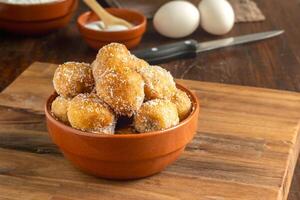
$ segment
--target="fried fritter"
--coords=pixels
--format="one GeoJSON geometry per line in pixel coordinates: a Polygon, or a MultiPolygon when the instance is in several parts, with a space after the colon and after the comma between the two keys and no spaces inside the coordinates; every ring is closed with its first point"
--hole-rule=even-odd
{"type": "Polygon", "coordinates": [[[94,84],[94,79],[92,74],[92,70],[89,64],[84,63],[70,62],[66,62],[58,67],[55,72],[53,79],[53,84],[55,89],[57,93],[66,98],[70,98],[75,96],[79,94],[80,93],[86,93],[90,92],[93,88],[94,84]]]}
{"type": "Polygon", "coordinates": [[[94,94],[79,94],[71,100],[68,109],[67,115],[70,123],[72,127],[79,129],[83,131],[88,131],[92,132],[109,134],[113,134],[116,121],[115,116],[111,109],[94,94]]]}
{"type": "Polygon", "coordinates": [[[129,51],[127,49],[125,45],[116,43],[112,43],[107,45],[106,45],[100,49],[95,59],[92,64],[93,74],[96,80],[97,79],[107,70],[112,68],[110,67],[119,67],[126,66],[131,55],[129,51]]]}
{"type": "Polygon", "coordinates": [[[169,101],[170,100],[159,99],[155,99],[144,103],[134,118],[134,125],[135,129],[139,132],[147,132],[163,130],[174,126],[178,124],[179,122],[178,114],[177,110],[176,105],[169,101]]]}
{"type": "Polygon", "coordinates": [[[176,90],[176,85],[172,76],[168,71],[158,66],[143,66],[145,67],[141,67],[137,70],[139,74],[141,74],[142,77],[145,82],[145,93],[146,99],[150,100],[151,99],[158,99],[156,98],[163,99],[171,99],[171,97],[175,94],[176,90]]]}
{"type": "Polygon", "coordinates": [[[125,68],[127,67],[133,69],[131,70],[135,70],[143,66],[148,66],[149,64],[145,61],[136,57],[129,52],[125,45],[116,43],[111,43],[101,48],[98,53],[96,58],[93,62],[92,64],[93,74],[95,78],[96,79],[97,79],[107,70],[114,68],[125,68]]]}
{"type": "Polygon", "coordinates": [[[70,100],[71,99],[67,99],[60,96],[57,96],[55,100],[52,103],[51,107],[51,111],[56,118],[65,123],[68,123],[67,111],[69,106],[70,100]]]}
{"type": "Polygon", "coordinates": [[[123,67],[125,68],[115,68],[108,70],[104,73],[103,73],[99,79],[97,79],[96,86],[96,91],[98,96],[113,109],[115,113],[119,115],[130,116],[137,112],[142,104],[145,96],[144,91],[144,82],[142,78],[138,73],[134,71],[129,68],[123,67]]]}
{"type": "Polygon", "coordinates": [[[191,112],[192,108],[192,104],[190,99],[187,94],[183,91],[179,89],[178,88],[175,94],[171,99],[171,102],[175,104],[177,108],[180,121],[184,120],[189,114],[191,112]]]}

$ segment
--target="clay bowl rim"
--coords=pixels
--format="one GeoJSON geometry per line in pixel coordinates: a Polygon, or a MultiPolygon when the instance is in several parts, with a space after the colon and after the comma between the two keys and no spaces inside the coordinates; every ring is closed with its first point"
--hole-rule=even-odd
{"type": "MultiPolygon", "coordinates": [[[[78,8],[78,2],[79,1],[75,0],[74,1],[71,6],[71,7],[68,12],[61,16],[53,18],[46,19],[40,20],[24,21],[11,20],[5,19],[1,19],[0,17],[0,21],[3,22],[14,24],[20,24],[18,23],[27,24],[25,23],[32,24],[37,24],[41,23],[50,22],[54,21],[59,20],[68,16],[74,14],[74,11],[75,13],[77,6],[78,8]]],[[[63,0],[66,1],[68,0],[63,0]]]]}
{"type": "MultiPolygon", "coordinates": [[[[124,11],[128,13],[133,13],[143,18],[141,23],[137,24],[132,24],[135,25],[131,28],[127,30],[117,31],[105,31],[89,29],[90,28],[85,27],[85,25],[82,21],[82,18],[86,16],[87,15],[89,15],[94,12],[91,11],[88,11],[84,12],[78,16],[77,21],[78,26],[83,29],[89,32],[91,32],[95,34],[104,33],[112,33],[117,34],[115,33],[123,34],[130,33],[130,32],[138,30],[142,28],[146,25],[147,21],[146,17],[142,14],[139,12],[133,10],[121,8],[105,8],[106,11],[111,11],[115,10],[115,11],[119,10],[120,11],[124,11]]],[[[142,35],[145,31],[144,31],[140,34],[142,35]]],[[[130,23],[132,23],[131,21],[130,23]]],[[[86,35],[85,33],[84,35],[86,35]]]]}
{"type": "MultiPolygon", "coordinates": [[[[28,26],[40,26],[44,24],[48,23],[48,26],[52,25],[52,24],[65,19],[69,17],[72,17],[74,11],[76,7],[75,5],[71,12],[67,13],[67,14],[57,18],[47,19],[48,20],[34,21],[16,21],[6,20],[0,19],[0,26],[4,23],[8,23],[11,25],[8,27],[14,26],[19,26],[20,24],[28,26]]],[[[36,33],[24,33],[22,28],[15,29],[13,30],[10,28],[2,28],[3,30],[19,35],[17,34],[24,35],[41,35],[39,34],[41,33],[34,34],[36,33]],[[19,33],[16,33],[17,32],[19,33]]],[[[35,32],[39,32],[40,27],[36,27],[38,28],[34,28],[38,31],[32,31],[35,32]]],[[[58,29],[56,28],[52,28],[48,30],[50,31],[58,29]]],[[[65,27],[69,22],[64,25],[65,27]]],[[[43,34],[43,33],[41,34],[42,36],[43,34]]],[[[71,20],[70,18],[69,21],[71,20]]],[[[5,26],[7,27],[9,26],[5,26]]]]}
{"type": "Polygon", "coordinates": [[[8,6],[17,7],[34,7],[32,6],[36,7],[48,5],[51,5],[63,3],[69,0],[54,0],[51,2],[42,3],[24,4],[13,4],[2,2],[0,2],[0,5],[8,6]]]}
{"type": "Polygon", "coordinates": [[[162,134],[170,133],[174,130],[186,124],[198,113],[200,109],[200,105],[199,100],[195,93],[185,87],[181,84],[176,83],[176,87],[182,90],[187,93],[188,97],[189,96],[193,106],[192,107],[192,111],[187,118],[182,121],[177,125],[173,127],[160,131],[155,131],[143,133],[133,134],[102,134],[90,132],[87,132],[76,129],[61,122],[53,117],[50,110],[51,104],[54,100],[53,95],[58,96],[56,92],[50,95],[48,98],[44,107],[44,111],[46,115],[46,118],[56,125],[61,129],[66,129],[66,131],[70,132],[73,134],[81,136],[99,138],[122,138],[126,139],[131,138],[138,138],[149,137],[162,134]]]}
{"type": "Polygon", "coordinates": [[[58,0],[56,1],[44,3],[24,4],[12,4],[8,3],[0,2],[0,9],[3,9],[4,13],[0,14],[0,19],[12,22],[32,22],[49,20],[59,18],[64,16],[74,11],[74,5],[78,5],[78,0],[58,0]],[[16,16],[9,14],[12,12],[17,12],[16,16]],[[48,13],[45,12],[48,11],[48,13]]]}

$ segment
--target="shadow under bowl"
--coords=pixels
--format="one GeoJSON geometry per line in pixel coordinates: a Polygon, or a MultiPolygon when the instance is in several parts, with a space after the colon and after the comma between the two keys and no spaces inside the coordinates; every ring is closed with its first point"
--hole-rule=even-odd
{"type": "Polygon", "coordinates": [[[94,12],[86,12],[80,15],[77,20],[77,25],[80,32],[83,38],[89,46],[94,49],[98,50],[102,47],[112,42],[116,42],[124,44],[128,49],[132,49],[139,44],[145,31],[146,31],[146,27],[147,21],[145,16],[135,11],[125,9],[113,8],[108,8],[105,10],[117,17],[124,19],[133,24],[133,27],[127,30],[119,31],[104,31],[98,30],[100,31],[90,29],[85,26],[88,22],[89,23],[100,20],[99,19],[94,12]]]}
{"type": "Polygon", "coordinates": [[[47,101],[45,108],[46,120],[49,134],[53,141],[60,149],[68,160],[76,167],[89,174],[104,178],[113,179],[135,179],[149,176],[158,173],[177,159],[184,150],[186,145],[190,142],[195,134],[197,129],[199,110],[199,102],[194,93],[181,85],[177,84],[178,88],[186,92],[192,101],[193,109],[188,117],[176,126],[162,131],[136,134],[124,134],[108,135],[84,132],[73,128],[55,119],[51,114],[51,107],[52,101],[58,96],[55,94],[51,95],[47,101]]]}

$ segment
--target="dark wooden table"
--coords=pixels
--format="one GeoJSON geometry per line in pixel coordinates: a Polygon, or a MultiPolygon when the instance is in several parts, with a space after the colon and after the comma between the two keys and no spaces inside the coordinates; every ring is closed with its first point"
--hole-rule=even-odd
{"type": "MultiPolygon", "coordinates": [[[[269,1],[261,0],[257,0],[258,5],[266,16],[267,20],[259,23],[247,23],[237,24],[231,33],[225,37],[277,29],[283,29],[287,32],[279,37],[257,43],[249,44],[237,47],[232,47],[211,52],[202,53],[195,59],[176,61],[161,65],[169,70],[175,77],[180,78],[214,82],[253,86],[295,91],[300,91],[300,39],[299,35],[300,31],[299,26],[300,14],[299,10],[300,4],[299,0],[291,0],[287,1],[277,0],[269,1]]],[[[70,24],[65,28],[51,34],[39,37],[33,37],[17,36],[0,31],[0,91],[10,83],[24,70],[34,61],[39,61],[55,63],[60,63],[71,60],[89,62],[93,60],[96,52],[88,47],[81,38],[76,26],[76,17],[88,8],[81,4],[75,16],[70,24]]],[[[150,21],[146,33],[141,44],[138,48],[148,47],[159,44],[171,42],[174,40],[164,38],[155,32],[150,21]]],[[[300,200],[300,163],[299,159],[289,197],[289,200],[300,200]]],[[[208,34],[199,29],[190,37],[202,41],[210,40],[220,38],[208,34]]]]}

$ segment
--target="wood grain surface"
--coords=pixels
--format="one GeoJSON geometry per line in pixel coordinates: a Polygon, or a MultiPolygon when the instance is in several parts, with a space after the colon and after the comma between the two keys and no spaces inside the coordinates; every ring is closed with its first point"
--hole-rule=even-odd
{"type": "Polygon", "coordinates": [[[113,181],[101,179],[86,175],[71,166],[63,157],[57,148],[50,140],[47,134],[43,112],[43,104],[48,96],[53,90],[51,82],[52,75],[56,65],[43,63],[34,63],[11,85],[0,94],[0,199],[49,199],[53,200],[90,199],[131,199],[194,200],[286,200],[300,147],[299,123],[300,119],[300,94],[291,92],[184,80],[177,80],[196,92],[201,101],[201,114],[199,120],[199,128],[195,137],[178,161],[173,164],[160,174],[143,179],[132,181],[113,181]]]}
{"type": "MultiPolygon", "coordinates": [[[[285,34],[279,37],[255,43],[199,54],[196,59],[190,60],[180,60],[164,64],[163,67],[171,71],[173,76],[180,78],[223,83],[279,89],[294,91],[300,91],[300,41],[298,24],[300,19],[299,4],[299,0],[287,0],[289,1],[275,0],[270,1],[262,0],[255,0],[255,1],[266,17],[265,21],[258,23],[251,23],[237,24],[234,28],[226,37],[275,29],[285,29],[285,34]]],[[[96,52],[89,48],[82,39],[76,27],[76,19],[80,13],[89,10],[81,1],[80,5],[71,22],[68,26],[60,30],[44,36],[36,37],[30,37],[11,34],[0,30],[0,90],[2,90],[7,86],[27,68],[32,62],[37,61],[56,63],[61,63],[65,61],[73,60],[89,62],[94,58],[96,52]]],[[[161,36],[153,29],[151,20],[149,21],[146,33],[139,48],[149,47],[160,44],[172,42],[175,41],[161,36]]],[[[299,158],[289,196],[289,200],[300,200],[300,160],[299,158]]],[[[206,33],[199,28],[194,34],[188,37],[200,41],[205,41],[220,38],[217,36],[213,36],[206,33]]],[[[99,1],[105,6],[104,0],[99,1]]]]}

